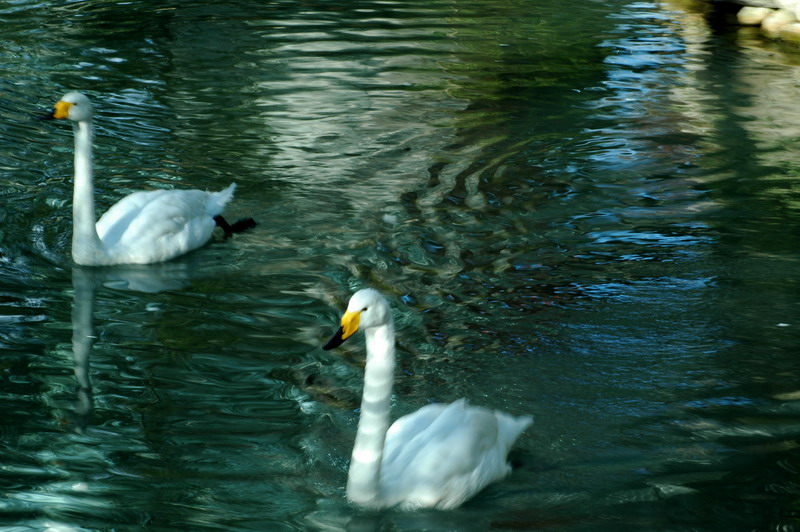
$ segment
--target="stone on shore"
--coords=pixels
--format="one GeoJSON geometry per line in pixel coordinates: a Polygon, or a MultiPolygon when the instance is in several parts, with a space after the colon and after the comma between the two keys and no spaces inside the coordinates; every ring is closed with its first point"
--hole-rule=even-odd
{"type": "Polygon", "coordinates": [[[796,18],[800,19],[800,0],[777,0],[778,6],[780,9],[784,9],[790,11],[794,14],[796,18]]]}
{"type": "Polygon", "coordinates": [[[759,25],[768,16],[774,12],[774,10],[769,8],[764,7],[744,6],[737,14],[737,19],[740,24],[745,25],[759,25]]]}
{"type": "Polygon", "coordinates": [[[760,7],[764,7],[776,9],[782,7],[779,3],[780,0],[713,0],[715,1],[727,3],[732,3],[745,6],[760,7]]]}
{"type": "Polygon", "coordinates": [[[797,22],[797,20],[793,12],[785,9],[778,9],[766,17],[761,24],[762,31],[770,38],[779,38],[781,28],[787,24],[797,22]]]}
{"type": "Polygon", "coordinates": [[[800,23],[796,22],[787,24],[781,27],[779,37],[784,40],[796,43],[800,43],[800,23]]]}

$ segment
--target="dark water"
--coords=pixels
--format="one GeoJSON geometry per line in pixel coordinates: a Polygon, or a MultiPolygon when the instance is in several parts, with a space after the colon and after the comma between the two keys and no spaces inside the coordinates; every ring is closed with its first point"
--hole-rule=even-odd
{"type": "Polygon", "coordinates": [[[800,362],[798,347],[800,171],[797,50],[759,40],[752,32],[715,28],[687,2],[477,0],[416,2],[38,2],[21,0],[0,6],[3,112],[0,129],[0,523],[8,530],[796,530],[800,527],[800,362]],[[362,374],[360,341],[336,353],[320,351],[350,293],[366,284],[384,290],[396,311],[401,346],[395,405],[397,415],[457,397],[536,418],[513,452],[515,473],[456,511],[367,513],[345,503],[344,486],[362,374]],[[235,180],[240,187],[228,215],[256,217],[258,228],[161,266],[82,269],[70,264],[72,135],[69,126],[32,120],[67,91],[76,88],[92,96],[98,114],[96,148],[98,208],[104,209],[130,190],[161,187],[218,189],[235,180]]]}

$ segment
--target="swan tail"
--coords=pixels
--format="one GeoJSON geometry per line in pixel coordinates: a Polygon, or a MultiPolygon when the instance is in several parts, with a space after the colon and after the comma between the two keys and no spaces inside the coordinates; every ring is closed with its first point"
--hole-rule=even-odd
{"type": "Polygon", "coordinates": [[[456,408],[464,413],[468,410],[482,411],[490,416],[493,414],[496,421],[498,443],[504,451],[506,455],[509,452],[514,443],[518,438],[533,422],[533,416],[516,416],[497,410],[492,411],[481,407],[472,406],[463,398],[461,398],[451,403],[450,408],[456,408]]]}
{"type": "Polygon", "coordinates": [[[514,443],[518,438],[533,422],[533,416],[513,416],[496,410],[495,415],[498,422],[499,431],[498,432],[500,441],[507,455],[514,443]]]}
{"type": "Polygon", "coordinates": [[[224,232],[225,238],[229,237],[236,233],[242,232],[254,227],[258,224],[251,218],[247,218],[241,219],[233,223],[229,223],[222,215],[224,207],[232,198],[236,189],[236,184],[232,183],[229,187],[221,191],[209,194],[209,200],[207,204],[207,213],[212,216],[214,221],[224,232]]]}
{"type": "Polygon", "coordinates": [[[233,182],[230,186],[223,190],[216,192],[209,193],[209,199],[207,203],[207,211],[209,215],[214,216],[221,214],[225,206],[233,197],[237,185],[233,182]]]}

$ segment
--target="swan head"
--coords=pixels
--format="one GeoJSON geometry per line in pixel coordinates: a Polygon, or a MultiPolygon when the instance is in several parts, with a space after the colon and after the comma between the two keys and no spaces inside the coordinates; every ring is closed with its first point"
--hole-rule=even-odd
{"type": "Polygon", "coordinates": [[[92,117],[93,111],[91,102],[88,97],[81,93],[72,91],[66,94],[55,104],[52,114],[45,118],[60,119],[67,119],[76,122],[90,121],[92,117]]]}
{"type": "Polygon", "coordinates": [[[337,332],[322,349],[329,350],[339,346],[348,338],[358,331],[386,325],[391,322],[391,311],[388,303],[382,294],[373,288],[367,288],[358,291],[350,298],[347,309],[341,320],[341,326],[337,332]]]}

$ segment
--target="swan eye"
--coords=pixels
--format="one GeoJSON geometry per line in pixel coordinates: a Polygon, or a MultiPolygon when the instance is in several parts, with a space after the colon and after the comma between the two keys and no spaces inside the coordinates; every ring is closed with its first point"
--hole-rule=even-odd
{"type": "Polygon", "coordinates": [[[368,310],[368,307],[364,307],[361,311],[362,312],[364,312],[368,310]]]}

